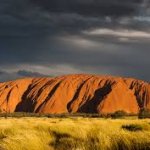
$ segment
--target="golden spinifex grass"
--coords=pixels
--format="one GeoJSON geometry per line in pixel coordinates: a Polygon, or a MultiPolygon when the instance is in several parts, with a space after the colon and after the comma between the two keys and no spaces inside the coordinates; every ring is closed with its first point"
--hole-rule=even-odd
{"type": "Polygon", "coordinates": [[[111,119],[89,118],[20,118],[18,119],[14,118],[10,118],[6,119],[2,118],[0,120],[0,149],[9,150],[121,150],[131,150],[150,149],[150,120],[146,119],[145,120],[131,119],[125,118],[127,119],[117,119],[113,120],[111,119]]]}

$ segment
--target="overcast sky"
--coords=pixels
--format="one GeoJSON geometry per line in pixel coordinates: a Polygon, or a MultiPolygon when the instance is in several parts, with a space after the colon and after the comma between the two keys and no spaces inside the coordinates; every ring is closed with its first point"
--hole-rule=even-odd
{"type": "Polygon", "coordinates": [[[142,79],[148,81],[150,80],[150,0],[0,0],[0,81],[4,81],[27,76],[49,76],[66,74],[79,73],[104,74],[131,77],[142,79]]]}

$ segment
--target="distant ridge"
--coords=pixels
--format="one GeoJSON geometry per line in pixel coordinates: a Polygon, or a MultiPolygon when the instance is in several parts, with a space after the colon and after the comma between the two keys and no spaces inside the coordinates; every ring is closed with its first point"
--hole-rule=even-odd
{"type": "Polygon", "coordinates": [[[88,75],[84,74],[78,74],[76,75],[67,75],[58,77],[50,78],[29,78],[6,82],[0,84],[0,110],[3,112],[25,112],[46,113],[50,113],[54,114],[61,113],[73,113],[77,112],[82,113],[111,113],[120,110],[126,111],[128,113],[137,113],[142,108],[146,108],[150,109],[150,84],[146,82],[140,80],[129,78],[125,78],[109,76],[88,75]]]}

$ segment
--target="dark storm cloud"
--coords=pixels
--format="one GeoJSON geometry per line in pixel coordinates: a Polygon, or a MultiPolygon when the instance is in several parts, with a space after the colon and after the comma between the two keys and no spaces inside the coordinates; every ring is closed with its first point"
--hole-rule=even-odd
{"type": "MultiPolygon", "coordinates": [[[[150,31],[150,0],[12,0],[1,0],[0,3],[0,70],[7,70],[0,72],[0,80],[12,78],[16,78],[26,76],[37,76],[50,73],[47,68],[51,66],[59,66],[51,69],[55,70],[70,73],[74,72],[75,73],[85,72],[90,73],[102,73],[118,75],[132,76],[148,80],[150,75],[149,66],[150,62],[149,57],[150,53],[149,49],[150,45],[149,43],[150,39],[149,37],[150,31]],[[34,70],[37,66],[41,68],[34,70]],[[25,63],[29,68],[24,67],[25,63]]],[[[51,74],[55,74],[53,70],[51,74]]]]}
{"type": "Polygon", "coordinates": [[[81,30],[90,28],[99,27],[104,27],[115,28],[120,27],[133,28],[137,28],[141,30],[149,27],[149,23],[147,23],[147,20],[141,22],[130,18],[131,20],[127,21],[126,19],[135,15],[146,14],[149,8],[147,5],[149,5],[149,1],[139,0],[125,0],[127,1],[121,0],[100,0],[102,1],[94,0],[75,0],[77,1],[71,0],[31,0],[12,0],[14,1],[8,0],[2,0],[0,3],[0,36],[16,36],[20,37],[27,36],[38,36],[59,34],[64,32],[71,33],[79,33],[81,30]],[[143,3],[147,3],[146,7],[143,3]],[[120,17],[128,17],[124,19],[120,17]]]}
{"type": "Polygon", "coordinates": [[[16,75],[16,73],[9,73],[5,71],[1,70],[0,73],[0,82],[6,81],[12,79],[17,79],[19,76],[16,75]]]}
{"type": "Polygon", "coordinates": [[[19,70],[16,74],[20,75],[18,76],[27,77],[48,77],[48,76],[37,72],[33,72],[24,70],[19,70]]]}
{"type": "Polygon", "coordinates": [[[13,80],[26,77],[50,77],[50,76],[38,73],[39,72],[35,72],[24,70],[20,70],[16,72],[12,72],[0,71],[0,82],[6,81],[11,79],[12,80],[13,80]]]}
{"type": "Polygon", "coordinates": [[[81,0],[59,0],[31,0],[31,1],[44,9],[49,11],[50,12],[54,12],[54,13],[58,12],[58,13],[62,12],[69,13],[76,13],[87,16],[122,16],[131,15],[137,12],[138,8],[142,2],[142,0],[125,0],[127,1],[121,0],[81,0]]]}

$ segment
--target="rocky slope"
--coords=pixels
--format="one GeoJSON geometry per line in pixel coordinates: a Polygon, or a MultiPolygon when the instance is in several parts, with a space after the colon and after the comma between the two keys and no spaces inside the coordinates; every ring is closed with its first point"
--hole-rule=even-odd
{"type": "Polygon", "coordinates": [[[69,75],[53,78],[29,78],[13,81],[2,83],[0,83],[0,110],[4,112],[25,112],[48,113],[71,113],[75,112],[86,113],[109,113],[114,112],[118,110],[123,110],[129,113],[137,113],[140,108],[146,108],[150,109],[150,84],[143,81],[128,78],[124,78],[107,76],[85,75],[69,75]]]}

